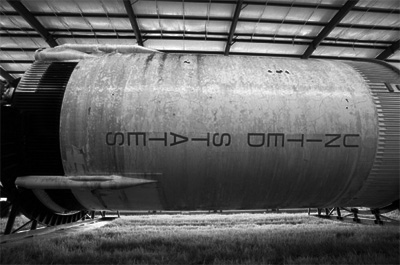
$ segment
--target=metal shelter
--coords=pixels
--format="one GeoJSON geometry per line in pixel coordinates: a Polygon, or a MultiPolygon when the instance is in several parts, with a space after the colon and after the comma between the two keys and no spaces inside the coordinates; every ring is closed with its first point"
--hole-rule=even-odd
{"type": "Polygon", "coordinates": [[[35,50],[66,44],[135,44],[169,53],[192,53],[291,57],[304,59],[313,58],[346,59],[363,58],[373,58],[384,60],[397,66],[400,66],[400,2],[396,0],[240,0],[170,0],[166,1],[158,0],[34,0],[0,0],[0,63],[1,77],[9,81],[21,76],[33,63],[35,50]]]}

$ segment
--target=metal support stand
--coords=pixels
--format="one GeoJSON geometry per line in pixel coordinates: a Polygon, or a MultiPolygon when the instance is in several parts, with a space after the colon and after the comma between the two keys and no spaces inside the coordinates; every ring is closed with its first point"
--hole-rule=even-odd
{"type": "Polygon", "coordinates": [[[94,219],[95,217],[95,211],[92,211],[91,214],[91,219],[94,219]]]}
{"type": "Polygon", "coordinates": [[[121,212],[117,211],[118,218],[120,218],[120,213],[121,212]]]}
{"type": "Polygon", "coordinates": [[[325,208],[325,212],[327,218],[328,217],[330,216],[330,212],[329,208],[325,208]]]}
{"type": "Polygon", "coordinates": [[[3,202],[1,205],[1,210],[0,214],[1,218],[9,216],[10,208],[12,204],[7,201],[8,202],[3,202]]]}
{"type": "Polygon", "coordinates": [[[33,220],[31,220],[29,221],[13,231],[12,233],[15,233],[21,230],[25,227],[33,222],[33,220]]]}
{"type": "Polygon", "coordinates": [[[371,212],[375,217],[374,223],[376,224],[383,225],[383,221],[380,218],[380,210],[378,209],[371,209],[371,212]]]}
{"type": "Polygon", "coordinates": [[[31,230],[36,230],[37,226],[37,222],[38,224],[37,220],[33,220],[31,226],[31,230]]]}
{"type": "Polygon", "coordinates": [[[351,208],[351,212],[352,212],[354,216],[353,221],[359,223],[360,223],[360,219],[358,217],[358,212],[359,212],[357,208],[351,208]]]}
{"type": "Polygon", "coordinates": [[[311,213],[311,208],[308,208],[308,215],[312,214],[311,213]]]}
{"type": "Polygon", "coordinates": [[[338,220],[343,220],[343,217],[341,215],[340,208],[338,207],[336,207],[337,217],[338,220]]]}
{"type": "Polygon", "coordinates": [[[104,218],[106,217],[106,212],[105,211],[101,211],[101,215],[103,219],[104,218]]]}
{"type": "Polygon", "coordinates": [[[12,206],[6,226],[4,233],[5,235],[10,234],[11,234],[13,226],[14,226],[15,219],[17,215],[19,212],[19,205],[18,203],[14,203],[12,206]]]}
{"type": "Polygon", "coordinates": [[[337,214],[336,218],[337,220],[346,221],[350,220],[357,223],[374,223],[379,225],[383,225],[384,223],[399,224],[400,222],[397,220],[391,219],[381,214],[397,209],[398,203],[397,201],[390,205],[383,208],[370,208],[369,210],[365,210],[356,208],[338,207],[332,208],[317,208],[318,212],[317,217],[324,218],[328,218],[334,215],[335,209],[337,214]],[[326,214],[322,215],[321,213],[323,209],[325,209],[326,214]],[[341,210],[345,211],[343,216],[341,210]],[[348,214],[345,213],[348,212],[348,214]]]}

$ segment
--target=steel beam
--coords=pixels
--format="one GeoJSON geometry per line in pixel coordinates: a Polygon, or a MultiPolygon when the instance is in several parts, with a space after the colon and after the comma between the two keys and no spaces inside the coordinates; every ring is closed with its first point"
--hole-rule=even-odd
{"type": "MultiPolygon", "coordinates": [[[[297,3],[297,2],[293,3],[277,1],[276,3],[274,2],[268,2],[268,6],[289,7],[305,8],[309,8],[316,9],[317,5],[312,3],[300,3],[302,2],[297,3]]],[[[318,8],[321,9],[336,10],[340,8],[341,7],[337,5],[325,4],[323,3],[319,5],[318,4],[318,8]]],[[[251,5],[265,6],[265,1],[244,0],[242,4],[251,5]]],[[[212,0],[213,5],[214,4],[225,4],[234,5],[238,2],[235,0],[212,0]]],[[[190,3],[197,3],[206,4],[210,3],[210,0],[185,0],[185,2],[190,3]]],[[[182,0],[167,0],[170,2],[182,2],[182,0]]]]}
{"type": "MultiPolygon", "coordinates": [[[[303,8],[310,9],[314,9],[319,8],[317,9],[334,10],[339,10],[341,6],[334,4],[324,4],[323,2],[320,4],[307,3],[297,2],[292,3],[290,2],[282,2],[268,2],[268,6],[288,7],[303,8]]],[[[386,13],[388,14],[393,13],[392,9],[388,8],[373,7],[365,6],[357,6],[352,10],[364,12],[367,11],[370,13],[376,12],[377,13],[386,13]]],[[[243,4],[249,5],[262,6],[266,5],[264,1],[244,0],[243,4]]],[[[215,4],[224,4],[233,5],[238,2],[235,0],[213,0],[212,3],[215,4]]],[[[185,0],[185,2],[190,3],[197,3],[206,4],[210,3],[210,0],[185,0]]],[[[182,2],[182,0],[169,0],[169,2],[182,2]]],[[[399,9],[395,9],[395,13],[399,14],[400,10],[399,9]]]]}
{"type": "MultiPolygon", "coordinates": [[[[304,25],[305,23],[309,26],[318,26],[323,27],[329,24],[328,23],[317,21],[291,20],[269,19],[260,19],[247,17],[243,17],[238,19],[239,22],[268,23],[282,24],[295,25],[304,25]]],[[[121,13],[111,13],[107,14],[103,13],[86,13],[59,12],[56,17],[82,17],[109,18],[129,18],[129,16],[125,14],[121,13]]],[[[357,24],[345,23],[339,23],[336,27],[349,28],[359,29],[382,30],[395,30],[399,32],[400,28],[396,26],[374,25],[357,24]]],[[[177,20],[182,20],[184,16],[180,15],[170,15],[164,14],[160,15],[150,14],[135,14],[136,19],[154,19],[177,20]]],[[[222,17],[192,16],[185,16],[185,20],[199,20],[220,21],[224,21],[231,22],[231,18],[226,17],[222,17]]],[[[54,13],[44,12],[31,12],[32,15],[37,16],[55,17],[56,15],[54,13]]],[[[19,14],[17,12],[9,11],[3,11],[1,14],[11,16],[19,14]]]]}
{"type": "MultiPolygon", "coordinates": [[[[287,2],[278,1],[274,2],[268,2],[268,6],[288,7],[303,8],[310,9],[314,9],[318,8],[320,10],[324,9],[327,10],[339,10],[342,6],[335,4],[325,4],[322,0],[321,4],[308,3],[296,2],[287,2]]],[[[368,13],[376,12],[377,13],[386,13],[388,14],[393,13],[393,10],[389,8],[385,8],[365,6],[357,6],[352,10],[359,11],[363,12],[368,11],[368,13]]],[[[244,0],[242,4],[248,5],[265,6],[265,1],[244,0]]],[[[212,3],[221,4],[232,4],[230,5],[236,4],[236,0],[213,0],[212,3]]],[[[185,2],[198,3],[208,4],[211,0],[185,0],[185,2]]],[[[170,2],[182,2],[182,0],[167,0],[170,2]]],[[[395,13],[399,14],[400,10],[395,8],[395,13]]]]}
{"type": "MultiPolygon", "coordinates": [[[[33,60],[21,60],[17,59],[15,60],[0,60],[0,64],[6,63],[9,64],[13,63],[18,64],[31,64],[35,61],[33,60]]],[[[1,38],[1,34],[0,36],[1,38]]]]}
{"type": "Polygon", "coordinates": [[[0,51],[15,52],[19,52],[17,51],[22,52],[20,51],[25,52],[34,52],[40,48],[34,47],[36,48],[27,48],[11,47],[2,47],[1,46],[0,51]]]}
{"type": "MultiPolygon", "coordinates": [[[[89,13],[85,12],[81,14],[80,13],[64,12],[57,13],[57,17],[82,17],[107,18],[129,18],[128,14],[120,13],[111,13],[107,14],[103,13],[89,13]]],[[[183,15],[155,14],[136,14],[135,17],[137,19],[154,19],[177,20],[183,20],[183,15]]],[[[203,16],[185,16],[185,20],[196,20],[223,21],[230,22],[233,20],[231,18],[227,17],[209,16],[211,17],[203,16]]],[[[277,19],[262,19],[260,20],[256,18],[241,18],[237,20],[242,22],[267,23],[273,23],[280,24],[284,21],[277,19]]],[[[32,15],[37,16],[53,17],[56,16],[54,13],[44,12],[32,12],[32,15]]],[[[305,21],[297,20],[285,20],[284,22],[288,24],[300,25],[304,25],[305,21]]],[[[325,22],[313,21],[309,21],[306,25],[315,26],[324,26],[327,24],[325,22]]],[[[2,14],[11,16],[19,14],[11,11],[3,11],[2,14]]]]}
{"type": "Polygon", "coordinates": [[[232,21],[229,33],[228,38],[226,45],[224,54],[225,56],[229,55],[229,52],[232,44],[232,40],[235,32],[238,20],[242,6],[243,0],[238,0],[238,1],[235,8],[234,15],[232,19],[232,21]]]}
{"type": "Polygon", "coordinates": [[[36,230],[37,228],[37,224],[38,224],[37,220],[32,220],[31,230],[36,230]]]}
{"type": "Polygon", "coordinates": [[[143,46],[143,41],[140,30],[137,23],[136,16],[133,10],[132,5],[130,0],[123,0],[123,3],[125,7],[125,9],[128,15],[132,28],[134,31],[138,45],[143,46]]]}
{"type": "Polygon", "coordinates": [[[343,220],[343,217],[341,216],[341,212],[339,207],[336,207],[337,217],[335,217],[339,220],[343,220]]]}
{"type": "Polygon", "coordinates": [[[10,74],[23,74],[26,72],[24,71],[6,71],[10,74]]]}
{"type": "Polygon", "coordinates": [[[400,59],[389,59],[385,60],[385,62],[392,63],[400,63],[400,59]]]}
{"type": "MultiPolygon", "coordinates": [[[[297,40],[285,40],[284,37],[276,36],[276,39],[250,39],[251,34],[234,34],[235,37],[242,37],[235,40],[236,42],[249,43],[267,43],[276,44],[299,45],[309,45],[312,38],[305,38],[300,36],[297,40]],[[247,37],[249,38],[242,38],[247,37]]],[[[319,46],[343,47],[350,48],[362,48],[383,49],[387,47],[383,45],[391,45],[393,42],[369,41],[361,41],[361,43],[356,43],[350,40],[351,41],[331,42],[327,42],[323,41],[319,46]]],[[[186,40],[201,41],[205,39],[204,35],[193,33],[189,33],[196,36],[182,36],[184,32],[174,33],[163,32],[163,35],[150,35],[146,36],[146,39],[165,40],[186,40]],[[168,34],[182,34],[181,36],[168,36],[168,34]]],[[[110,35],[106,35],[96,36],[97,39],[130,39],[134,38],[133,33],[129,35],[119,36],[114,34],[110,35]]],[[[212,36],[218,34],[210,34],[211,37],[206,37],[208,41],[226,41],[226,38],[222,32],[221,36],[213,37],[212,36]]],[[[0,38],[9,36],[14,38],[23,37],[32,37],[32,34],[15,34],[9,35],[0,33],[0,38]]],[[[79,35],[78,39],[90,39],[94,38],[94,35],[87,34],[89,35],[79,35]]],[[[57,33],[53,35],[59,38],[65,38],[70,37],[70,35],[57,33]]],[[[256,34],[252,37],[263,37],[256,34]]],[[[273,38],[273,35],[265,37],[266,38],[273,38]]],[[[13,60],[7,60],[8,64],[13,60]]]]}
{"type": "Polygon", "coordinates": [[[358,0],[348,0],[343,6],[335,15],[331,20],[322,30],[314,40],[309,46],[305,52],[302,57],[302,59],[308,59],[310,56],[320,44],[339,23],[351,10],[358,2],[358,0]]]}
{"type": "MultiPolygon", "coordinates": [[[[75,38],[86,38],[93,37],[92,33],[109,33],[128,34],[132,33],[132,30],[118,29],[95,29],[97,30],[86,29],[70,28],[69,30],[56,28],[48,28],[49,32],[53,32],[53,36],[58,38],[71,37],[70,32],[88,33],[88,35],[80,35],[75,38]]],[[[281,38],[290,39],[290,43],[293,39],[304,40],[314,40],[315,37],[311,36],[272,34],[234,33],[234,37],[244,37],[267,38],[273,38],[277,39],[281,38]]],[[[395,43],[387,40],[360,40],[354,39],[334,38],[326,37],[323,41],[331,41],[336,43],[347,42],[353,47],[353,43],[356,48],[358,44],[365,44],[373,46],[378,44],[389,45],[395,43]]],[[[22,31],[25,33],[0,33],[0,37],[36,37],[40,36],[34,29],[28,28],[20,28],[0,27],[0,30],[9,31],[22,31]]],[[[227,36],[230,34],[226,32],[214,32],[196,31],[192,31],[186,34],[203,36],[203,40],[205,35],[210,36],[227,36]]],[[[161,34],[161,30],[141,30],[141,34],[161,34]]],[[[178,34],[183,35],[184,31],[166,31],[162,30],[163,36],[170,34],[178,34]]],[[[108,38],[110,37],[117,38],[116,35],[96,36],[99,38],[108,38]]],[[[118,36],[119,38],[130,37],[131,35],[127,36],[118,36]]],[[[159,39],[160,39],[160,36],[153,36],[159,39]]],[[[182,37],[176,37],[176,39],[180,39],[182,37]]],[[[149,36],[145,37],[149,39],[149,36]]]]}
{"type": "Polygon", "coordinates": [[[11,75],[8,71],[4,70],[1,66],[0,68],[0,75],[9,83],[11,83],[15,78],[11,76],[11,75]]]}
{"type": "Polygon", "coordinates": [[[394,43],[390,46],[385,49],[385,50],[376,57],[376,59],[384,60],[391,56],[393,54],[399,49],[400,45],[400,40],[398,40],[398,41],[394,43]]]}
{"type": "Polygon", "coordinates": [[[19,207],[19,203],[17,202],[11,206],[11,211],[8,218],[6,226],[4,233],[4,235],[7,235],[12,233],[12,231],[16,217],[19,212],[20,208],[19,207]]]}
{"type": "Polygon", "coordinates": [[[351,212],[352,212],[354,217],[353,220],[355,222],[360,223],[360,220],[358,216],[359,211],[358,208],[351,208],[351,212]]]}
{"type": "Polygon", "coordinates": [[[59,46],[57,42],[53,37],[44,27],[26,7],[18,0],[7,0],[7,1],[18,13],[21,16],[28,22],[28,24],[36,30],[49,45],[51,47],[59,46]]]}

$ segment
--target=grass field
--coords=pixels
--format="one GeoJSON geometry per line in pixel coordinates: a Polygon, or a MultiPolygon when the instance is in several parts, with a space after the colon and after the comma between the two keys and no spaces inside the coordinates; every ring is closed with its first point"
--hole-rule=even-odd
{"type": "Polygon", "coordinates": [[[245,214],[177,215],[160,215],[126,216],[115,220],[101,228],[60,238],[41,239],[10,246],[1,246],[0,264],[157,264],[399,264],[399,227],[391,225],[383,226],[346,223],[300,214],[245,214]]]}
{"type": "MultiPolygon", "coordinates": [[[[16,217],[13,228],[14,230],[20,227],[29,221],[29,219],[23,215],[21,215],[16,217]]],[[[6,218],[1,218],[0,221],[0,231],[3,232],[4,232],[7,222],[8,219],[6,218]]],[[[28,229],[31,226],[27,226],[28,229]]]]}

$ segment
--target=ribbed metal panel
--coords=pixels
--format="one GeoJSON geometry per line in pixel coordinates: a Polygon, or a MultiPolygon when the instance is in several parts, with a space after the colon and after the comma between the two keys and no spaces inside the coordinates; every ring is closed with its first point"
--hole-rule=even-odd
{"type": "MultiPolygon", "coordinates": [[[[59,132],[60,114],[63,99],[66,86],[73,71],[77,63],[65,62],[35,62],[22,78],[15,92],[13,100],[13,107],[20,111],[23,121],[22,136],[23,156],[20,164],[22,168],[21,175],[64,175],[60,152],[59,132]]],[[[21,194],[23,203],[22,207],[23,213],[33,219],[49,224],[50,220],[40,218],[56,218],[52,210],[41,204],[34,194],[28,191],[25,191],[21,194]]],[[[53,202],[64,207],[64,209],[74,210],[83,208],[75,199],[70,190],[50,190],[45,192],[53,202]]],[[[73,212],[73,215],[80,214],[73,212]]]]}
{"type": "Polygon", "coordinates": [[[23,77],[14,95],[14,106],[22,112],[25,124],[24,133],[24,152],[25,156],[23,162],[25,174],[50,175],[64,175],[61,160],[59,142],[59,128],[60,112],[65,88],[76,63],[56,62],[35,62],[27,73],[23,77]]]}
{"type": "Polygon", "coordinates": [[[387,85],[396,84],[400,84],[400,79],[399,72],[389,67],[381,64],[370,62],[346,62],[357,70],[369,85],[373,99],[376,105],[377,117],[379,125],[379,136],[376,156],[370,173],[362,188],[351,203],[355,205],[375,205],[378,207],[390,203],[393,198],[399,198],[400,160],[400,92],[396,87],[394,91],[390,91],[387,85]]]}

